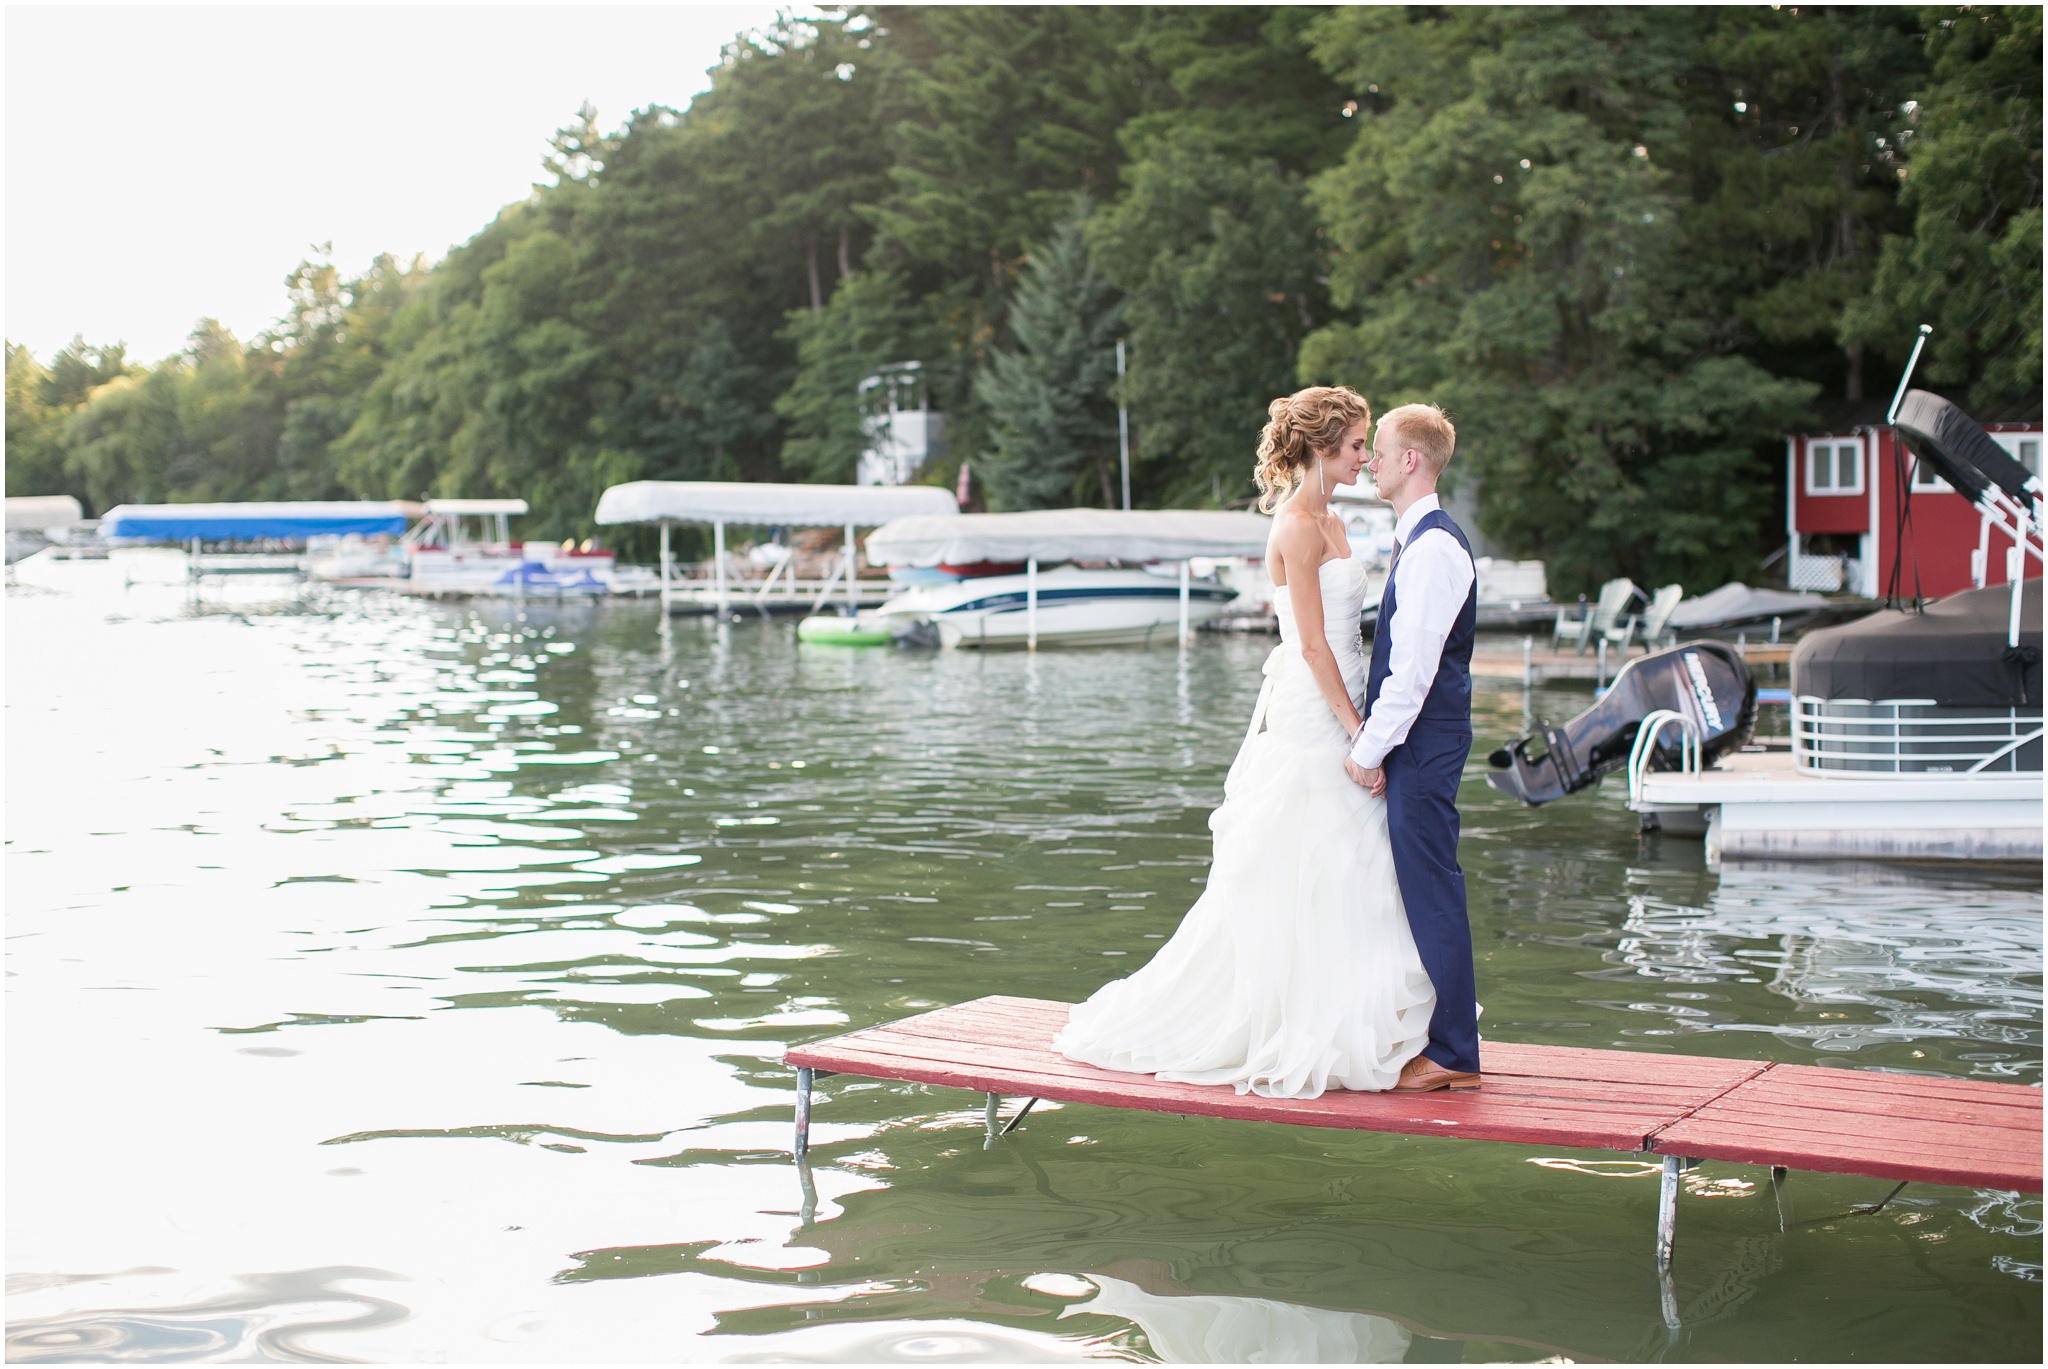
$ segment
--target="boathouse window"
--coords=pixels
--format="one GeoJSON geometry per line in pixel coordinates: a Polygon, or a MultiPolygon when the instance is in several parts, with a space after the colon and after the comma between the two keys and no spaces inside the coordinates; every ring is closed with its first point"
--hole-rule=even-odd
{"type": "Polygon", "coordinates": [[[1830,439],[1810,442],[1807,448],[1806,486],[1808,494],[1839,495],[1861,494],[1863,490],[1861,442],[1830,439]]]}
{"type": "Polygon", "coordinates": [[[1912,491],[1917,494],[1951,492],[1952,486],[1940,476],[1937,470],[1931,463],[1914,459],[1909,456],[1908,460],[1913,460],[1912,491]]]}

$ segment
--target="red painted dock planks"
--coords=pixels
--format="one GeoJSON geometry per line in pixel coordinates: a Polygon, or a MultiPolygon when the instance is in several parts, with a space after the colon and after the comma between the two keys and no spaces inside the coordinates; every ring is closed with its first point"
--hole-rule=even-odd
{"type": "Polygon", "coordinates": [[[1216,1087],[1163,1083],[1148,1075],[1104,1071],[1066,1060],[1050,1047],[1071,1005],[999,995],[790,1049],[784,1058],[791,1066],[1004,1094],[1154,1111],[1349,1129],[1684,1155],[1889,1178],[2041,1191],[2041,1091],[2014,1085],[1685,1056],[1488,1042],[1483,1090],[1413,1095],[1332,1091],[1315,1100],[1269,1099],[1216,1087]]]}
{"type": "Polygon", "coordinates": [[[1668,1153],[1896,1179],[2041,1192],[2042,1186],[2042,1093],[2036,1089],[1989,1082],[1778,1065],[1763,1076],[1659,1132],[1652,1149],[1668,1153]]]}

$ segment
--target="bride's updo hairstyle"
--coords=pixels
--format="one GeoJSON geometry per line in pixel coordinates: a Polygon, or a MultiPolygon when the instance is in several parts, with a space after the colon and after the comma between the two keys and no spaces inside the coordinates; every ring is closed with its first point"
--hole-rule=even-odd
{"type": "Polygon", "coordinates": [[[1347,429],[1357,422],[1372,423],[1368,401],[1345,386],[1315,386],[1272,401],[1257,447],[1255,481],[1260,492],[1259,509],[1268,513],[1300,483],[1318,451],[1335,451],[1347,429]]]}

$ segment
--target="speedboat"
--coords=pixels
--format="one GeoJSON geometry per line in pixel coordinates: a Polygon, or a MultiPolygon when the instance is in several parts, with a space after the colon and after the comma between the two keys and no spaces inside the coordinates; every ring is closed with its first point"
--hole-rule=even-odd
{"type": "Polygon", "coordinates": [[[868,561],[889,566],[892,578],[906,587],[866,618],[900,639],[922,637],[948,647],[973,649],[1017,646],[1143,644],[1172,641],[1222,613],[1239,593],[1212,574],[1196,575],[1193,560],[1263,556],[1271,520],[1256,514],[1225,511],[1134,511],[1071,509],[998,514],[915,515],[892,520],[867,538],[868,561]]]}
{"type": "MultiPolygon", "coordinates": [[[[973,649],[1028,646],[1034,635],[1038,646],[1136,644],[1173,641],[1182,626],[1182,593],[1176,566],[1172,578],[1144,568],[1087,567],[1067,564],[1031,573],[960,575],[910,585],[870,614],[862,614],[898,637],[924,626],[935,632],[942,646],[973,649]]],[[[1191,629],[1220,614],[1238,595],[1213,577],[1190,577],[1187,594],[1187,624],[1191,629]]]]}

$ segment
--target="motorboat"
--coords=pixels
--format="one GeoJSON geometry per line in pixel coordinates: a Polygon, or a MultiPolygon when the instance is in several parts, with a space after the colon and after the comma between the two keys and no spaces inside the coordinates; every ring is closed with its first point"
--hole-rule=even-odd
{"type": "Polygon", "coordinates": [[[864,618],[887,628],[893,637],[964,649],[1161,643],[1179,640],[1226,609],[1240,594],[1213,574],[1196,575],[1193,560],[1263,557],[1271,520],[1255,513],[1223,511],[1065,509],[999,514],[922,515],[893,520],[866,539],[868,559],[891,567],[892,578],[912,583],[864,618]]]}
{"type": "MultiPolygon", "coordinates": [[[[1066,564],[1035,572],[950,576],[939,582],[910,585],[878,609],[861,616],[889,629],[894,637],[922,625],[936,633],[938,645],[974,649],[1029,646],[1034,635],[1038,646],[1171,643],[1182,629],[1180,580],[1148,569],[1066,564]]],[[[1189,576],[1187,627],[1198,627],[1221,613],[1239,594],[1214,578],[1189,576]]]]}

